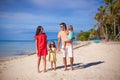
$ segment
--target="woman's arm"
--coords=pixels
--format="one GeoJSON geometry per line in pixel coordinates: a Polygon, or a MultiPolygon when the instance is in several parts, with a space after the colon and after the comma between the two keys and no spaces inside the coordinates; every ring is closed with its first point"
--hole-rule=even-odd
{"type": "Polygon", "coordinates": [[[37,40],[35,40],[35,43],[36,53],[38,53],[37,42],[37,40]]]}

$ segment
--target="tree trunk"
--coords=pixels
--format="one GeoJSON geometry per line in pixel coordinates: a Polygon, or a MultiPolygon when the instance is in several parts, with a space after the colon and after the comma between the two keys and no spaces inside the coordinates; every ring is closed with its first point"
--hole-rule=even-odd
{"type": "Polygon", "coordinates": [[[114,36],[116,36],[116,31],[115,20],[114,21],[114,36]]]}
{"type": "Polygon", "coordinates": [[[105,24],[105,37],[107,41],[108,39],[108,35],[107,26],[105,24]]]}

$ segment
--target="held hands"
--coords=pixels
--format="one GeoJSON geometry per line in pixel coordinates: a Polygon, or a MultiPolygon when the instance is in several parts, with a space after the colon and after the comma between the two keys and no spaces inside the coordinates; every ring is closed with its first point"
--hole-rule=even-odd
{"type": "Polygon", "coordinates": [[[60,51],[60,48],[57,48],[57,51],[60,51]]]}
{"type": "Polygon", "coordinates": [[[55,51],[59,54],[62,53],[60,48],[57,48],[57,51],[55,51]]]}

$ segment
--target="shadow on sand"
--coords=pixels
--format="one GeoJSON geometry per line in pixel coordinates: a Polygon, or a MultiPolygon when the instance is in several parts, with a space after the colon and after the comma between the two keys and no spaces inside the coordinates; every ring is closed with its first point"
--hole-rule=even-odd
{"type": "MultiPolygon", "coordinates": [[[[96,62],[91,62],[86,64],[80,63],[74,63],[73,65],[74,69],[81,69],[86,68],[97,65],[105,62],[103,61],[98,61],[96,62]]],[[[56,67],[56,69],[60,69],[65,67],[63,66],[60,66],[56,67]]],[[[67,65],[67,67],[70,67],[70,65],[67,65]]]]}

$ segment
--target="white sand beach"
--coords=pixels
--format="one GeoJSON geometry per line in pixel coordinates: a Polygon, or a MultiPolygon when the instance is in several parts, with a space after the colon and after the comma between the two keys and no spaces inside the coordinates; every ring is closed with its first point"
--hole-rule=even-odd
{"type": "Polygon", "coordinates": [[[69,58],[67,59],[68,65],[68,70],[66,71],[64,71],[62,59],[62,54],[60,53],[57,54],[57,67],[56,71],[50,71],[50,63],[47,56],[47,71],[45,74],[43,71],[43,64],[42,62],[40,68],[42,72],[41,73],[37,73],[37,66],[36,68],[37,62],[37,58],[36,54],[32,55],[29,55],[17,58],[1,59],[0,60],[0,80],[120,80],[120,42],[110,42],[92,43],[82,46],[80,46],[82,42],[79,43],[79,44],[74,47],[74,70],[72,71],[70,70],[69,63],[69,58]]]}

